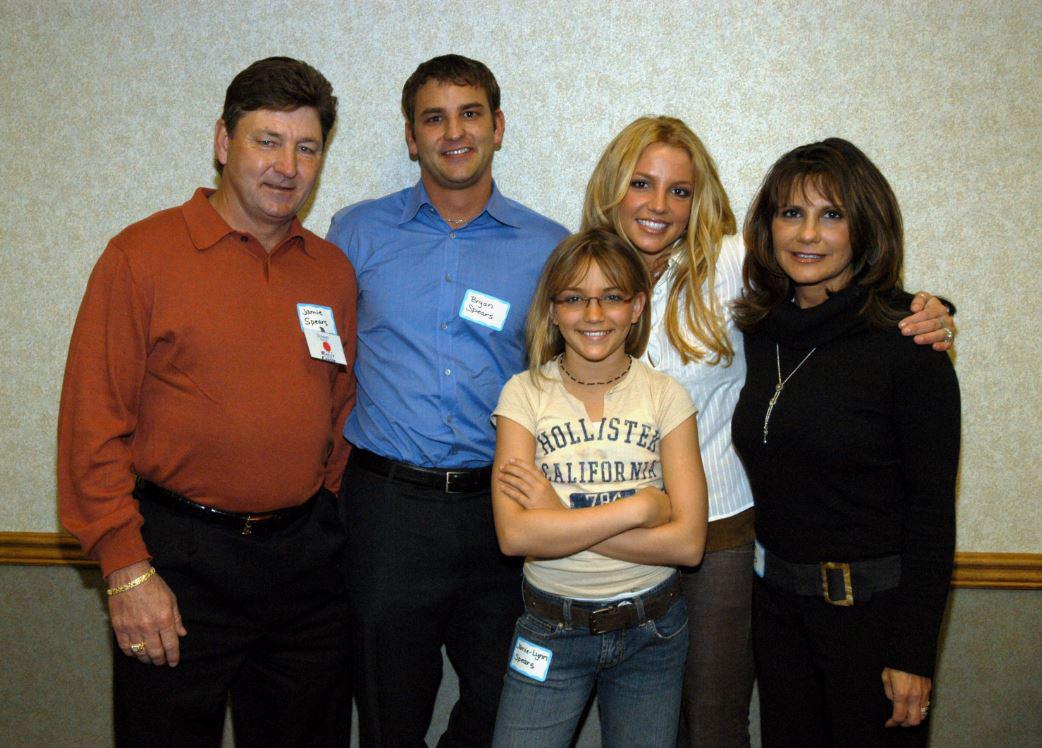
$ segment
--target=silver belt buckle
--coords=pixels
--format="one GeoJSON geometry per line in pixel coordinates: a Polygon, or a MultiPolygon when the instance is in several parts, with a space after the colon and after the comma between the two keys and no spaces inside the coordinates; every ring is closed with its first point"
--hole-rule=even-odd
{"type": "Polygon", "coordinates": [[[444,489],[445,493],[463,493],[463,491],[455,490],[452,486],[452,480],[454,476],[459,476],[465,473],[462,471],[447,471],[445,474],[445,487],[444,489]]]}

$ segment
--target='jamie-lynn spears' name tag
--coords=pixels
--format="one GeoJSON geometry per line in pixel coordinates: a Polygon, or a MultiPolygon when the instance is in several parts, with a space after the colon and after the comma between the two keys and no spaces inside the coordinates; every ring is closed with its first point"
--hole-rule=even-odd
{"type": "Polygon", "coordinates": [[[337,331],[332,308],[315,304],[298,303],[297,308],[301,329],[306,333],[313,331],[337,335],[337,331]]]}
{"type": "Polygon", "coordinates": [[[492,296],[474,290],[469,288],[465,293],[459,312],[460,317],[467,320],[499,331],[503,329],[510,307],[510,303],[492,296]]]}
{"type": "Polygon", "coordinates": [[[536,645],[521,637],[517,637],[515,647],[509,664],[510,668],[523,675],[541,682],[545,682],[553,654],[551,650],[536,645]]]}

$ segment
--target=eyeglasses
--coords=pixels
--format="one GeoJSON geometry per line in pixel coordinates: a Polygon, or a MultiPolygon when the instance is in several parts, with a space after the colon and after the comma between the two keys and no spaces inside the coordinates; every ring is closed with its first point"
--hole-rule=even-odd
{"type": "Polygon", "coordinates": [[[626,296],[616,293],[612,293],[599,296],[586,296],[575,294],[568,294],[553,299],[554,303],[567,309],[577,310],[586,308],[591,300],[596,300],[602,309],[617,309],[627,304],[632,300],[633,296],[626,296]]]}

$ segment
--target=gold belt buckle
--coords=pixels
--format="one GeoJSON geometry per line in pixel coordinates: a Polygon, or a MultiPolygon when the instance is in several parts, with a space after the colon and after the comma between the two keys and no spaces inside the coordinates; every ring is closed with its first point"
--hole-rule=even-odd
{"type": "Polygon", "coordinates": [[[821,570],[822,586],[823,594],[825,601],[829,604],[839,606],[853,606],[854,602],[851,578],[850,564],[846,562],[825,562],[820,565],[821,570]],[[833,599],[830,593],[829,574],[829,570],[841,570],[844,589],[844,597],[841,599],[833,599]]]}
{"type": "Polygon", "coordinates": [[[241,535],[245,536],[249,536],[253,534],[252,528],[255,523],[271,519],[274,515],[274,513],[262,513],[260,514],[247,514],[244,519],[241,531],[241,535]]]}

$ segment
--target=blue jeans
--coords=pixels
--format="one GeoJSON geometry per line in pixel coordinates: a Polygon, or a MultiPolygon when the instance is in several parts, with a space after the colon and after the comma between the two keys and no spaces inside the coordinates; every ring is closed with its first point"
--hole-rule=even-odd
{"type": "MultiPolygon", "coordinates": [[[[493,743],[494,748],[550,748],[570,745],[587,702],[596,685],[603,747],[671,747],[675,745],[687,644],[687,610],[682,597],[662,616],[636,627],[595,635],[587,628],[552,621],[526,610],[515,626],[514,647],[519,639],[553,654],[542,681],[508,668],[501,696],[493,743]]],[[[675,582],[672,578],[642,596],[653,596],[675,582]]],[[[581,601],[583,608],[596,608],[608,603],[581,601]]],[[[563,599],[532,589],[536,595],[558,602],[563,599]]]]}

